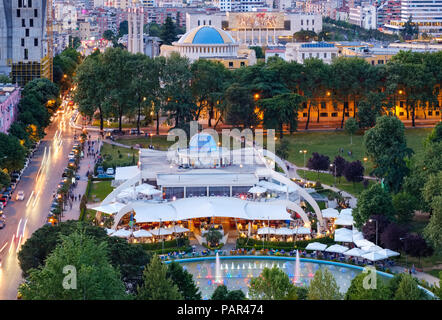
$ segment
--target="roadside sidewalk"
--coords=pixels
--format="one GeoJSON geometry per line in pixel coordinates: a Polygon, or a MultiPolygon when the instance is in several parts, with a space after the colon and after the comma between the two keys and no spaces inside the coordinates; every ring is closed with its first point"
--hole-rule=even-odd
{"type": "MultiPolygon", "coordinates": [[[[95,163],[94,156],[87,157],[87,142],[86,140],[84,154],[84,158],[80,162],[80,168],[77,173],[80,177],[80,179],[77,183],[77,186],[73,190],[74,195],[77,196],[77,200],[72,202],[72,208],[64,212],[63,216],[60,221],[74,220],[78,220],[80,215],[80,199],[84,194],[86,190],[88,179],[86,175],[87,172],[93,170],[95,163]]],[[[100,150],[102,142],[98,144],[98,135],[91,135],[91,141],[95,141],[95,150],[100,150]]]]}

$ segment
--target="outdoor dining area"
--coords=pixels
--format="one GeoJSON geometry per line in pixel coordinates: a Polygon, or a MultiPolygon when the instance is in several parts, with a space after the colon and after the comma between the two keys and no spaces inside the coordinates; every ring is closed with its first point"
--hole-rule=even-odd
{"type": "Polygon", "coordinates": [[[188,237],[190,230],[184,226],[183,222],[179,224],[158,225],[149,229],[144,229],[148,226],[137,226],[134,228],[125,227],[117,230],[111,229],[106,228],[106,231],[109,236],[113,236],[128,239],[129,242],[134,243],[153,243],[161,241],[168,241],[173,240],[177,238],[184,237],[188,237]]]}

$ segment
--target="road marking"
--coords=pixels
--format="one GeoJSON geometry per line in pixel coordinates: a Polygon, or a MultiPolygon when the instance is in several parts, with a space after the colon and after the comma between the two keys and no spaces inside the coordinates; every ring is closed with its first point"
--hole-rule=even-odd
{"type": "Polygon", "coordinates": [[[16,237],[18,237],[19,230],[21,222],[22,222],[22,218],[21,218],[17,227],[17,232],[16,237]]]}
{"type": "Polygon", "coordinates": [[[1,249],[0,248],[0,253],[3,251],[8,244],[8,243],[7,241],[1,249]]]}
{"type": "Polygon", "coordinates": [[[35,205],[38,200],[39,195],[40,191],[38,191],[35,197],[32,207],[35,207],[35,205]]]}
{"type": "Polygon", "coordinates": [[[25,229],[27,224],[27,220],[28,220],[26,217],[25,222],[23,228],[22,235],[24,238],[25,229]]]}
{"type": "Polygon", "coordinates": [[[28,199],[27,204],[26,202],[26,206],[27,208],[33,196],[34,192],[34,189],[28,199]]]}
{"type": "Polygon", "coordinates": [[[14,233],[12,239],[11,244],[9,250],[8,254],[9,253],[10,253],[12,248],[14,244],[15,236],[15,235],[14,233]]]}
{"type": "Polygon", "coordinates": [[[17,244],[16,253],[18,253],[21,246],[22,236],[21,234],[19,240],[17,244]]]}

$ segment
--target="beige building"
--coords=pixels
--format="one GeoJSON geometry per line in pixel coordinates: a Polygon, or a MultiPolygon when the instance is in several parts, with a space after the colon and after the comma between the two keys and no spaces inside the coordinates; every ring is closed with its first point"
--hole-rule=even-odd
{"type": "Polygon", "coordinates": [[[319,42],[310,42],[306,43],[286,43],[285,61],[295,61],[299,63],[304,63],[304,59],[315,58],[320,59],[326,63],[330,64],[334,58],[338,56],[338,49],[333,43],[319,42]]]}

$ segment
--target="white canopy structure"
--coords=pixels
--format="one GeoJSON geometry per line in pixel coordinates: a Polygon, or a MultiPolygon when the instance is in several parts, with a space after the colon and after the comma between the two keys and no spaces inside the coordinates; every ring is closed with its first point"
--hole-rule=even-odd
{"type": "Polygon", "coordinates": [[[287,192],[289,193],[297,191],[295,189],[289,186],[283,185],[281,185],[274,183],[262,180],[260,181],[259,181],[257,185],[261,187],[265,188],[268,190],[284,193],[287,192]]]}
{"type": "Polygon", "coordinates": [[[361,248],[363,250],[367,252],[377,252],[381,250],[382,250],[382,248],[376,245],[368,245],[370,246],[365,246],[361,248]]]}
{"type": "Polygon", "coordinates": [[[401,254],[399,253],[389,249],[383,249],[375,252],[378,252],[376,253],[382,254],[388,256],[386,257],[398,256],[401,254]]]}
{"type": "Polygon", "coordinates": [[[311,234],[311,229],[304,227],[300,227],[292,229],[294,230],[294,234],[303,235],[307,234],[311,234]]]}
{"type": "Polygon", "coordinates": [[[363,240],[355,240],[354,242],[356,245],[357,246],[361,248],[364,247],[369,246],[373,246],[374,244],[374,243],[365,239],[361,239],[363,240]]]}
{"type": "Polygon", "coordinates": [[[328,245],[317,242],[313,242],[308,244],[305,249],[308,250],[320,251],[324,251],[327,247],[327,246],[328,245]]]}
{"type": "Polygon", "coordinates": [[[326,252],[339,253],[343,253],[349,250],[349,248],[341,245],[336,244],[329,247],[325,250],[326,252]]]}
{"type": "Polygon", "coordinates": [[[190,230],[186,228],[179,226],[174,226],[172,229],[174,233],[180,233],[189,232],[190,230]]]}
{"type": "Polygon", "coordinates": [[[107,233],[107,235],[109,235],[113,234],[116,230],[107,228],[105,228],[105,229],[107,233]]]}
{"type": "Polygon", "coordinates": [[[135,219],[137,223],[170,221],[179,221],[197,218],[218,217],[225,217],[249,220],[293,220],[287,211],[285,203],[279,202],[275,202],[255,203],[237,198],[225,197],[194,197],[192,198],[187,198],[165,203],[147,203],[144,201],[135,201],[128,207],[126,212],[121,212],[119,217],[114,218],[117,223],[124,214],[133,210],[135,213],[135,219]]]}
{"type": "Polygon", "coordinates": [[[255,186],[251,188],[247,191],[250,193],[255,194],[261,194],[266,192],[267,190],[266,188],[258,186],[255,186]]]}
{"type": "Polygon", "coordinates": [[[274,234],[279,235],[293,235],[296,231],[295,229],[285,228],[287,227],[283,227],[276,229],[276,233],[274,234]]]}
{"type": "Polygon", "coordinates": [[[111,235],[112,236],[120,237],[125,238],[127,238],[131,236],[132,232],[130,230],[120,229],[118,230],[111,235]]]}
{"type": "Polygon", "coordinates": [[[347,216],[352,216],[352,209],[350,208],[345,208],[347,209],[342,209],[339,215],[340,217],[347,216]]]}
{"type": "Polygon", "coordinates": [[[327,208],[322,210],[323,218],[329,218],[327,219],[334,218],[338,218],[339,214],[338,210],[337,210],[333,208],[327,208]]]}
{"type": "Polygon", "coordinates": [[[151,237],[153,236],[149,231],[142,229],[139,230],[134,232],[133,231],[133,236],[137,238],[147,237],[151,237]]]}
{"type": "Polygon", "coordinates": [[[335,229],[334,240],[337,242],[353,242],[353,231],[349,229],[345,228],[335,229]]]}
{"type": "Polygon", "coordinates": [[[344,253],[344,255],[349,256],[357,257],[361,257],[363,255],[368,253],[358,248],[352,248],[344,253]]]}
{"type": "Polygon", "coordinates": [[[362,258],[369,260],[375,262],[373,261],[383,260],[389,258],[386,255],[378,253],[379,252],[370,252],[363,255],[362,254],[362,258]]]}
{"type": "Polygon", "coordinates": [[[153,235],[158,236],[171,235],[173,232],[174,231],[170,228],[160,228],[156,229],[152,229],[148,231],[153,235]]]}
{"type": "Polygon", "coordinates": [[[113,214],[118,212],[126,205],[118,202],[112,202],[114,203],[107,204],[93,208],[90,208],[90,209],[108,214],[113,214]]]}
{"type": "Polygon", "coordinates": [[[352,226],[354,222],[352,216],[342,216],[340,215],[335,221],[335,225],[341,225],[348,226],[352,226]]]}
{"type": "Polygon", "coordinates": [[[357,229],[353,228],[353,242],[360,240],[363,240],[364,238],[362,232],[358,231],[357,229]]]}
{"type": "Polygon", "coordinates": [[[268,227],[265,227],[258,229],[257,233],[259,234],[257,235],[272,234],[276,234],[276,230],[273,228],[268,227]]]}
{"type": "Polygon", "coordinates": [[[148,196],[152,196],[162,194],[162,191],[160,190],[155,189],[151,188],[152,189],[148,189],[138,192],[140,193],[148,196]]]}

